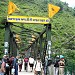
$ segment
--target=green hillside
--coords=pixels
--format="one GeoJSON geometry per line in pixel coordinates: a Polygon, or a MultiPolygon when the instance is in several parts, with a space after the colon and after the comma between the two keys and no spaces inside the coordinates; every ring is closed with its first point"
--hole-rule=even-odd
{"type": "MultiPolygon", "coordinates": [[[[67,3],[64,3],[59,0],[10,0],[15,3],[20,10],[19,12],[16,12],[11,15],[31,16],[37,16],[44,17],[48,17],[48,3],[51,3],[55,5],[60,6],[61,10],[60,8],[59,14],[58,12],[51,20],[52,28],[52,38],[51,36],[52,44],[52,50],[57,52],[58,53],[63,53],[66,49],[66,51],[69,50],[75,50],[75,9],[70,8],[67,3]]],[[[2,1],[0,0],[0,52],[1,54],[4,46],[4,30],[3,26],[4,27],[3,23],[4,19],[6,19],[7,14],[7,10],[8,2],[7,0],[2,0],[2,1]]],[[[24,24],[23,23],[24,27],[29,28],[34,30],[39,31],[43,30],[44,26],[43,25],[39,25],[29,24],[30,25],[26,24],[24,24]]],[[[16,31],[17,29],[17,27],[16,29],[13,25],[12,29],[16,31]]],[[[19,28],[17,32],[21,30],[19,28]]],[[[18,24],[18,25],[22,25],[23,24],[18,24]]]]}

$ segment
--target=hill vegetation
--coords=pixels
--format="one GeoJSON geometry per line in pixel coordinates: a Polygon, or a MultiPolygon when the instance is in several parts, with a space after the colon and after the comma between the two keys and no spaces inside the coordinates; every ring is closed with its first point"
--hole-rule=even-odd
{"type": "MultiPolygon", "coordinates": [[[[17,6],[18,8],[19,6],[20,11],[18,12],[13,13],[12,15],[16,15],[27,16],[35,16],[48,17],[48,6],[47,8],[48,3],[51,3],[55,5],[60,6],[61,10],[60,8],[59,14],[58,12],[51,20],[52,28],[52,38],[51,36],[52,44],[52,50],[58,54],[65,54],[65,56],[69,57],[69,53],[71,52],[73,53],[73,54],[75,53],[74,49],[75,51],[75,7],[74,9],[70,7],[69,8],[67,3],[64,3],[59,0],[14,0],[16,1],[12,0],[10,1],[14,2],[17,6]],[[69,52],[68,54],[68,51],[71,51],[69,52]]],[[[0,54],[2,54],[4,47],[4,26],[3,22],[5,18],[6,19],[7,14],[7,10],[8,2],[7,0],[2,0],[2,1],[0,0],[0,6],[1,4],[0,9],[0,54]]],[[[40,30],[44,28],[44,26],[42,25],[33,25],[35,24],[29,25],[25,24],[24,27],[39,31],[42,31],[40,30]]],[[[12,29],[15,30],[17,29],[13,26],[12,29]]],[[[73,55],[70,56],[74,58],[75,58],[75,56],[73,55]]],[[[20,25],[22,24],[17,24],[20,25]]]]}

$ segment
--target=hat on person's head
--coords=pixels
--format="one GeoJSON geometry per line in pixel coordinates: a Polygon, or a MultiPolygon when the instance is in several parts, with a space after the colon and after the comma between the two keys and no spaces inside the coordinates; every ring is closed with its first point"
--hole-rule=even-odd
{"type": "Polygon", "coordinates": [[[65,57],[62,55],[60,55],[60,59],[63,59],[65,57]]]}
{"type": "Polygon", "coordinates": [[[56,58],[59,58],[61,56],[57,55],[56,58]]]}

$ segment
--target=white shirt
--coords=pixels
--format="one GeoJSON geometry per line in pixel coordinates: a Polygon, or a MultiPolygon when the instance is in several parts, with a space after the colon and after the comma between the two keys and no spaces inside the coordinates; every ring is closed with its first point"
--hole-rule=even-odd
{"type": "Polygon", "coordinates": [[[29,59],[29,63],[32,64],[34,64],[34,59],[30,57],[29,59]]]}
{"type": "Polygon", "coordinates": [[[41,71],[42,67],[42,62],[41,61],[37,62],[39,61],[35,61],[34,66],[35,70],[37,71],[41,71]],[[35,65],[36,65],[36,66],[35,67],[35,65]]]}

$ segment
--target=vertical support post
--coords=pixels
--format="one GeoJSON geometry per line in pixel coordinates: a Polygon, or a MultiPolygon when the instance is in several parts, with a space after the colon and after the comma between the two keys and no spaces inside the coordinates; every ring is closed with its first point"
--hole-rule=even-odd
{"type": "Polygon", "coordinates": [[[34,42],[34,59],[36,59],[36,42],[34,42]]]}
{"type": "Polygon", "coordinates": [[[35,41],[33,44],[33,49],[32,53],[35,59],[35,41]]]}
{"type": "Polygon", "coordinates": [[[9,56],[10,58],[10,55],[13,55],[13,35],[14,34],[10,33],[10,37],[9,46],[10,51],[9,56]]]}
{"type": "Polygon", "coordinates": [[[43,56],[43,61],[45,64],[45,60],[46,52],[47,46],[46,39],[44,39],[44,45],[43,56]]]}
{"type": "Polygon", "coordinates": [[[27,54],[28,58],[30,55],[30,49],[29,47],[27,54]]]}
{"type": "Polygon", "coordinates": [[[31,46],[29,50],[30,50],[30,57],[31,55],[31,46]]]}
{"type": "Polygon", "coordinates": [[[31,56],[33,56],[33,52],[32,54],[33,50],[33,45],[32,43],[31,50],[31,56]]]}
{"type": "Polygon", "coordinates": [[[17,54],[18,48],[16,43],[14,41],[13,43],[13,56],[15,56],[16,58],[17,54]]]}
{"type": "Polygon", "coordinates": [[[43,56],[43,50],[42,43],[43,35],[41,35],[40,38],[39,42],[40,44],[40,53],[41,61],[43,58],[42,59],[43,56]]]}
{"type": "Polygon", "coordinates": [[[51,24],[47,24],[49,25],[46,25],[46,31],[47,43],[47,49],[48,59],[52,58],[51,57],[51,24]]]}
{"type": "Polygon", "coordinates": [[[10,23],[6,22],[5,27],[5,38],[4,42],[5,40],[4,45],[4,54],[7,54],[8,55],[10,51],[9,48],[10,35],[10,23]]]}
{"type": "Polygon", "coordinates": [[[36,58],[38,54],[38,40],[36,40],[36,45],[35,49],[36,47],[35,58],[36,58]]]}
{"type": "Polygon", "coordinates": [[[53,73],[51,71],[53,70],[50,69],[50,72],[49,69],[50,68],[52,67],[49,67],[48,65],[49,61],[51,64],[51,24],[47,24],[45,25],[46,27],[46,38],[47,46],[45,59],[45,75],[54,75],[50,73],[53,73]]]}
{"type": "Polygon", "coordinates": [[[18,47],[13,36],[13,33],[11,31],[10,33],[9,46],[10,53],[9,57],[11,55],[16,57],[18,54],[18,47]]]}
{"type": "Polygon", "coordinates": [[[31,56],[31,46],[29,49],[29,56],[31,56]]]}

